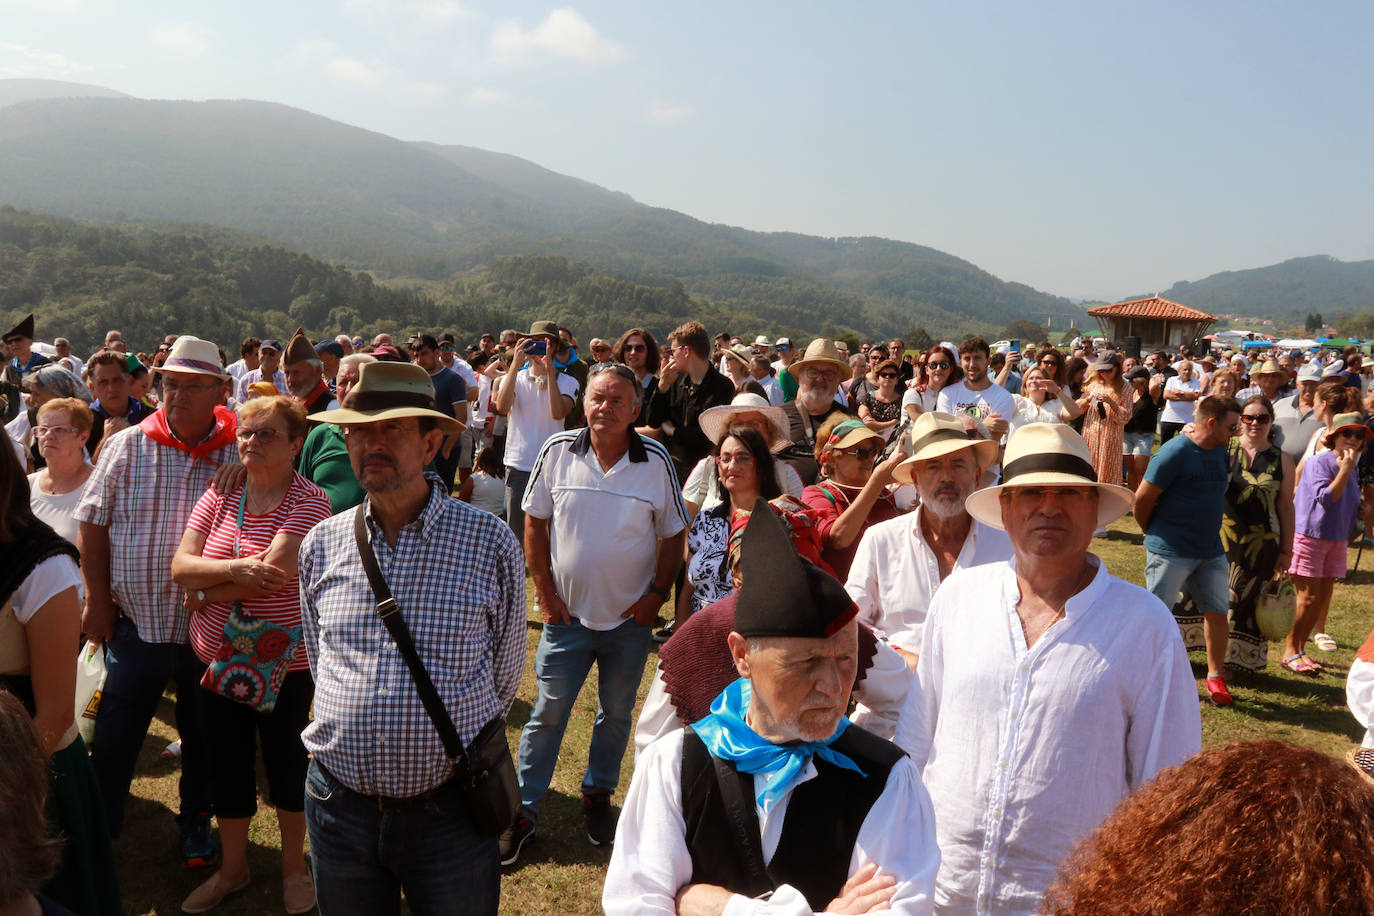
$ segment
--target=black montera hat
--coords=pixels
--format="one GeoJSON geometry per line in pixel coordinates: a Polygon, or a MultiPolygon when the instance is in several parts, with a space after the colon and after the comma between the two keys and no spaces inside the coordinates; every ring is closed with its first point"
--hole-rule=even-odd
{"type": "Polygon", "coordinates": [[[828,638],[848,624],[858,614],[858,609],[839,581],[799,556],[778,516],[765,500],[758,499],[745,529],[742,545],[741,585],[735,616],[735,631],[746,637],[828,638]]]}
{"type": "Polygon", "coordinates": [[[19,337],[25,338],[30,340],[34,340],[34,315],[30,314],[13,328],[4,334],[0,340],[8,341],[10,338],[19,337]]]}

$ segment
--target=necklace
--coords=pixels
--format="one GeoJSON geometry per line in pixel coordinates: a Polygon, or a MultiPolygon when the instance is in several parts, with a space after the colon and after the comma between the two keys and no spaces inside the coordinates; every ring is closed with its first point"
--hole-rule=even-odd
{"type": "Polygon", "coordinates": [[[277,486],[267,491],[254,491],[250,484],[245,484],[245,501],[248,512],[253,515],[265,515],[281,503],[290,487],[291,480],[289,478],[283,486],[277,486]]]}

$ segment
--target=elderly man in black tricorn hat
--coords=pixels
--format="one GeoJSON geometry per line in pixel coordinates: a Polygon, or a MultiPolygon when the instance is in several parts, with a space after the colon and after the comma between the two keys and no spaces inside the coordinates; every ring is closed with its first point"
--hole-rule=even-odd
{"type": "Polygon", "coordinates": [[[22,380],[25,375],[50,362],[47,357],[31,349],[34,337],[34,315],[30,314],[1,338],[9,356],[0,375],[0,392],[6,399],[4,422],[8,422],[16,417],[24,405],[21,398],[22,380]]]}
{"type": "Polygon", "coordinates": [[[750,912],[766,900],[771,912],[930,913],[938,861],[932,804],[910,759],[892,744],[850,724],[844,715],[858,664],[857,609],[839,582],[798,556],[775,514],[760,502],[751,516],[743,544],[743,575],[729,648],[740,676],[711,704],[711,712],[687,729],[669,733],[649,747],[638,763],[621,818],[602,898],[607,914],[694,913],[750,912]]]}

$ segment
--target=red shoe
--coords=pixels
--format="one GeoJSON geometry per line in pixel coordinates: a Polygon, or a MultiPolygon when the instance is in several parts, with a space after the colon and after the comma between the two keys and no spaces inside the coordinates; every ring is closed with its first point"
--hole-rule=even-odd
{"type": "Polygon", "coordinates": [[[1234,701],[1222,677],[1218,676],[1208,676],[1205,683],[1212,701],[1216,706],[1230,706],[1234,701]]]}

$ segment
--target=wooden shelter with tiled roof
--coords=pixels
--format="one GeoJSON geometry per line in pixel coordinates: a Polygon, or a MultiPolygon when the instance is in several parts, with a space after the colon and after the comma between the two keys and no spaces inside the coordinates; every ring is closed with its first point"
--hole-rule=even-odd
{"type": "Polygon", "coordinates": [[[1130,337],[1139,337],[1141,350],[1146,352],[1157,349],[1175,350],[1184,345],[1194,345],[1217,319],[1214,315],[1159,297],[1155,296],[1089,309],[1086,313],[1096,319],[1104,335],[1119,346],[1130,337]]]}

